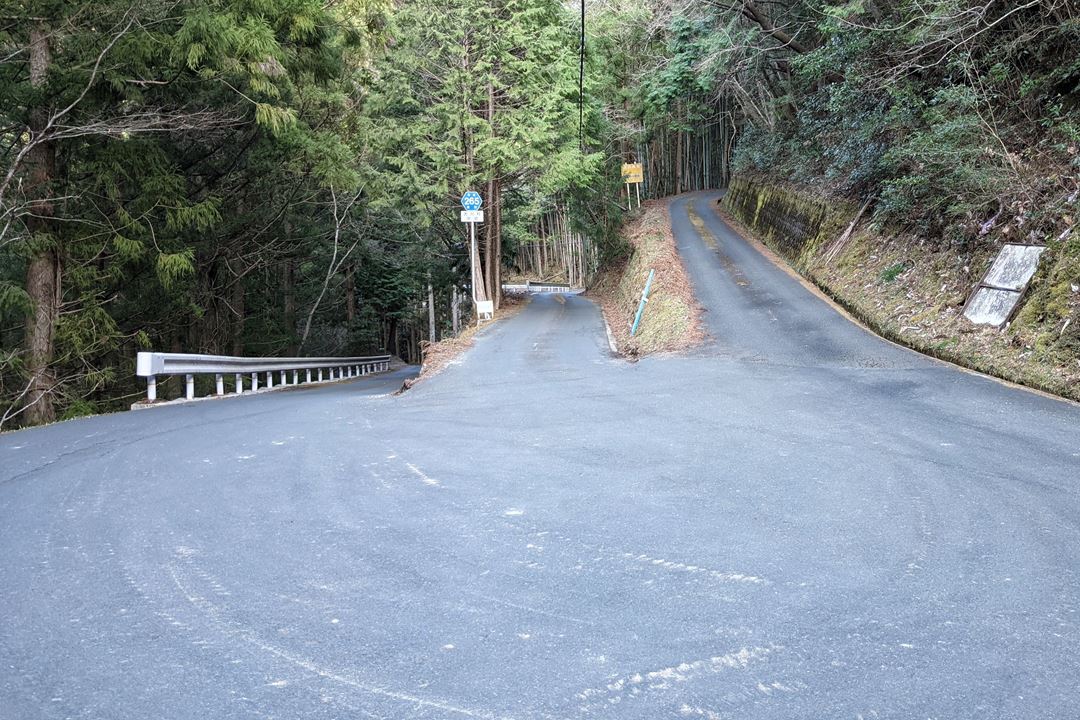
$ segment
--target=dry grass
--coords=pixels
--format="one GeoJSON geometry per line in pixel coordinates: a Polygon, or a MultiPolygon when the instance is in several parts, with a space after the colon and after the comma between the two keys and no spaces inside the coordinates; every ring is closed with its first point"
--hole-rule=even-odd
{"type": "Polygon", "coordinates": [[[691,284],[675,245],[666,202],[661,200],[643,202],[642,211],[625,226],[623,233],[632,250],[630,256],[622,263],[603,272],[589,293],[601,306],[619,351],[627,356],[639,356],[659,352],[680,351],[698,344],[705,338],[700,318],[701,310],[694,296],[691,284]],[[650,269],[655,271],[651,292],[637,333],[631,338],[630,331],[650,269]]]}

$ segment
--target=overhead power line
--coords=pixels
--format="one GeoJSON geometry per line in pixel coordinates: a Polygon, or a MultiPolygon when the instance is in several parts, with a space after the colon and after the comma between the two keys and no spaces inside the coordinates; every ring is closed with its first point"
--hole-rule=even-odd
{"type": "Polygon", "coordinates": [[[585,8],[585,0],[580,0],[580,33],[579,58],[579,144],[584,151],[583,119],[584,97],[585,43],[586,45],[585,8]]]}

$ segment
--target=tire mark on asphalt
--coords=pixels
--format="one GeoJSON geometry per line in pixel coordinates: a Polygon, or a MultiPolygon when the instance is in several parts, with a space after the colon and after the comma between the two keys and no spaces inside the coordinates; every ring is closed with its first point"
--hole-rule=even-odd
{"type": "Polygon", "coordinates": [[[468,708],[439,699],[425,698],[406,692],[365,681],[353,675],[326,667],[309,658],[263,640],[256,631],[235,621],[223,617],[223,609],[213,603],[191,586],[177,562],[170,562],[167,567],[172,582],[183,598],[202,615],[209,625],[222,635],[231,639],[240,640],[268,655],[275,657],[321,678],[379,697],[422,709],[439,711],[484,720],[513,720],[511,718],[480,709],[468,708]]]}

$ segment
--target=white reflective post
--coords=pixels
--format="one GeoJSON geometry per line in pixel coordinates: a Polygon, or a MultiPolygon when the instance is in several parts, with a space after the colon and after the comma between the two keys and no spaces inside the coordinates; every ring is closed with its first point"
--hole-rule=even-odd
{"type": "Polygon", "coordinates": [[[156,382],[156,376],[151,375],[147,377],[147,397],[149,401],[153,401],[157,399],[156,382]]]}
{"type": "Polygon", "coordinates": [[[186,381],[186,398],[189,400],[194,399],[194,374],[187,374],[185,379],[186,381]]]}
{"type": "Polygon", "coordinates": [[[240,395],[243,391],[243,378],[241,373],[235,373],[235,393],[240,395]]]}
{"type": "Polygon", "coordinates": [[[311,369],[306,369],[306,382],[309,383],[311,382],[311,369]]]}
{"type": "Polygon", "coordinates": [[[223,374],[216,374],[215,380],[216,382],[216,393],[219,397],[224,394],[223,374]]]}
{"type": "Polygon", "coordinates": [[[259,385],[259,380],[257,371],[251,374],[252,386],[252,390],[257,392],[259,385]]]}
{"type": "Polygon", "coordinates": [[[319,382],[323,381],[323,369],[319,367],[318,372],[318,380],[319,382]]]}
{"type": "Polygon", "coordinates": [[[287,385],[288,383],[287,384],[286,370],[281,370],[280,373],[280,385],[287,385]]]}
{"type": "Polygon", "coordinates": [[[299,384],[299,371],[295,369],[294,368],[293,373],[292,384],[295,385],[299,384]]]}
{"type": "Polygon", "coordinates": [[[267,388],[273,388],[273,371],[266,371],[266,382],[267,388]]]}

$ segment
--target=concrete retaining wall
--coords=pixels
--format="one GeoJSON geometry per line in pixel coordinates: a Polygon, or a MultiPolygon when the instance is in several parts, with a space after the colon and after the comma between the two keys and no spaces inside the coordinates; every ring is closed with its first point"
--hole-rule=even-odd
{"type": "Polygon", "coordinates": [[[734,177],[723,201],[724,209],[785,257],[798,266],[805,268],[822,243],[838,237],[858,210],[846,203],[829,201],[751,177],[734,177]]]}

